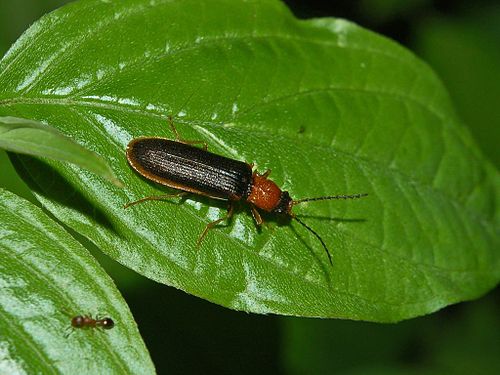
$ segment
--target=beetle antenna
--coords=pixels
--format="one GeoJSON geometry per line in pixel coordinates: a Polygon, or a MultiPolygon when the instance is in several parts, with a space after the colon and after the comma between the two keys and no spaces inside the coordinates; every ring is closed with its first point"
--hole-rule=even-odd
{"type": "Polygon", "coordinates": [[[321,197],[309,198],[305,198],[297,200],[292,200],[292,205],[296,205],[304,202],[313,201],[327,200],[342,199],[356,199],[364,197],[368,195],[367,193],[360,193],[362,194],[346,195],[326,196],[321,197]]]}
{"type": "Polygon", "coordinates": [[[294,215],[292,217],[314,235],[321,243],[328,257],[330,263],[333,267],[332,259],[329,251],[325,243],[322,239],[317,232],[316,232],[310,227],[294,215]]]}

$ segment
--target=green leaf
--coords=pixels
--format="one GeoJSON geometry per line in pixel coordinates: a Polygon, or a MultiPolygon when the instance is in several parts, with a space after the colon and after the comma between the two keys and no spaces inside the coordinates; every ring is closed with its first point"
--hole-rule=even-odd
{"type": "Polygon", "coordinates": [[[497,171],[485,160],[453,111],[447,92],[427,65],[400,46],[344,20],[326,19],[299,21],[278,1],[260,0],[237,2],[231,0],[131,1],[82,1],[73,3],[41,19],[26,32],[0,62],[0,115],[17,115],[56,125],[62,132],[106,158],[127,188],[119,191],[83,171],[64,165],[20,158],[16,164],[45,207],[66,224],[88,238],[112,258],[150,278],[233,309],[256,312],[386,321],[394,321],[432,312],[449,304],[480,296],[498,283],[500,272],[498,203],[500,182],[497,171]],[[149,195],[173,192],[142,179],[128,167],[124,152],[129,141],[138,136],[173,137],[165,119],[172,114],[182,138],[207,140],[211,151],[251,163],[260,171],[272,169],[272,178],[295,198],[369,192],[369,197],[354,201],[313,202],[297,207],[296,213],[321,235],[333,254],[332,268],[319,241],[296,222],[281,221],[268,214],[263,228],[258,231],[246,206],[242,204],[231,222],[211,230],[199,249],[194,243],[206,224],[225,214],[226,204],[195,196],[179,201],[145,203],[125,210],[122,205],[149,195]]]}
{"type": "Polygon", "coordinates": [[[70,374],[85,373],[107,373],[154,374],[154,368],[128,307],[112,281],[88,252],[61,227],[46,215],[41,209],[9,192],[0,189],[0,305],[0,358],[2,373],[39,373],[43,374],[62,373],[70,374]],[[115,322],[115,328],[95,333],[89,330],[71,328],[71,319],[74,315],[110,316],[115,322]]]}
{"type": "Polygon", "coordinates": [[[0,117],[0,148],[5,150],[34,156],[45,157],[71,163],[86,169],[103,177],[114,183],[117,187],[123,187],[122,183],[115,177],[112,170],[106,163],[104,159],[95,153],[84,148],[56,130],[39,122],[22,118],[12,117],[0,117]]]}

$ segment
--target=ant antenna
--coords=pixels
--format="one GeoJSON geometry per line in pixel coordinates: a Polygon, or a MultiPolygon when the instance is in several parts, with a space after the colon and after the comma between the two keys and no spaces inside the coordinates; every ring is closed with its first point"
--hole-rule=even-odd
{"type": "Polygon", "coordinates": [[[313,201],[327,200],[342,199],[356,199],[364,197],[368,195],[367,193],[361,193],[363,194],[346,195],[326,196],[322,197],[310,198],[305,198],[297,200],[292,200],[292,205],[296,205],[304,202],[313,201]]]}
{"type": "Polygon", "coordinates": [[[321,243],[328,257],[330,263],[333,267],[332,259],[329,251],[326,245],[322,239],[312,228],[307,225],[297,217],[294,214],[292,217],[314,235],[321,243]]]}

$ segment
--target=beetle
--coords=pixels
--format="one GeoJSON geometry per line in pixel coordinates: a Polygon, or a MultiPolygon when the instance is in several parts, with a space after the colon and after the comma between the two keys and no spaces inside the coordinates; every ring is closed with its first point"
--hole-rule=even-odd
{"type": "Polygon", "coordinates": [[[355,199],[367,196],[367,194],[339,195],[293,200],[287,191],[282,191],[276,183],[268,178],[271,172],[269,169],[262,174],[253,170],[253,164],[246,163],[209,152],[207,145],[204,141],[193,141],[181,139],[170,115],[168,121],[170,127],[175,136],[175,140],[159,137],[140,137],[131,140],[126,149],[126,155],[129,165],[138,173],[147,179],[180,191],[175,194],[166,194],[158,196],[149,196],[127,204],[123,207],[126,208],[150,200],[162,200],[176,196],[183,196],[190,193],[201,195],[220,200],[228,201],[228,210],[225,216],[207,224],[197,241],[199,246],[209,230],[221,222],[229,219],[233,215],[235,202],[244,201],[248,203],[255,222],[259,227],[263,222],[259,210],[270,213],[284,215],[294,219],[314,235],[321,243],[328,257],[330,264],[332,263],[331,255],[324,241],[315,231],[296,216],[292,211],[294,206],[303,202],[340,199],[355,199]],[[202,143],[202,148],[194,146],[202,143]]]}

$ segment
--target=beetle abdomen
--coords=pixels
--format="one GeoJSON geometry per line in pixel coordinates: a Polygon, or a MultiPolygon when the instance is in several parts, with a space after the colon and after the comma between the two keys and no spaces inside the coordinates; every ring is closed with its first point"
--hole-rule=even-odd
{"type": "Polygon", "coordinates": [[[249,196],[252,179],[252,169],[249,164],[221,156],[190,145],[162,138],[144,138],[132,139],[127,148],[127,158],[132,167],[143,176],[156,182],[170,187],[221,199],[238,200],[249,196]]]}

